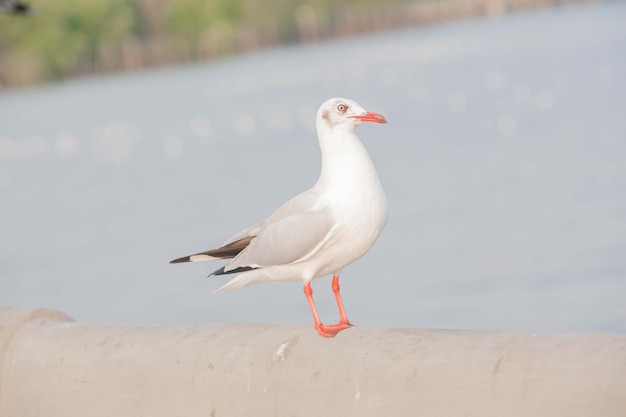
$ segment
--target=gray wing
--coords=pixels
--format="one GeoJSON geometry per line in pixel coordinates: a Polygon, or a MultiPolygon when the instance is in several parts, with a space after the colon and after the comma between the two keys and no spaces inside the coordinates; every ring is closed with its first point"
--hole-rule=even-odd
{"type": "Polygon", "coordinates": [[[276,222],[290,216],[315,209],[318,201],[318,193],[312,189],[298,195],[285,203],[274,212],[269,218],[243,230],[225,241],[221,246],[226,246],[246,238],[252,238],[256,237],[266,224],[276,222]]]}
{"type": "Polygon", "coordinates": [[[279,208],[266,220],[268,224],[274,223],[291,216],[313,210],[319,209],[319,193],[313,188],[296,196],[285,203],[279,208]]]}
{"type": "Polygon", "coordinates": [[[256,237],[265,224],[267,220],[264,220],[250,227],[245,229],[233,236],[226,240],[220,247],[224,247],[230,245],[239,241],[247,239],[249,240],[256,237]]]}
{"type": "Polygon", "coordinates": [[[225,272],[244,267],[260,267],[276,265],[285,265],[305,259],[315,252],[329,237],[334,221],[327,210],[310,210],[282,218],[283,219],[266,224],[257,237],[250,242],[249,246],[240,253],[225,268],[225,272]]]}
{"type": "Polygon", "coordinates": [[[234,258],[250,245],[251,242],[265,229],[267,225],[279,222],[282,220],[298,214],[304,213],[315,208],[318,201],[318,194],[314,188],[295,197],[284,204],[267,219],[241,231],[228,239],[221,245],[217,248],[197,253],[172,260],[170,263],[192,262],[219,259],[227,259],[234,258]]]}

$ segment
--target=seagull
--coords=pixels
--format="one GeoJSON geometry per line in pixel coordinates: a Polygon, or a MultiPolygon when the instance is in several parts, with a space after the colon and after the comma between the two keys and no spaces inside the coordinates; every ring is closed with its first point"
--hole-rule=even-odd
{"type": "Polygon", "coordinates": [[[217,248],[172,260],[171,264],[220,259],[233,259],[226,265],[210,275],[239,274],[215,292],[221,293],[257,283],[291,281],[303,282],[305,295],[312,314],[316,330],[323,337],[334,337],[339,332],[352,326],[347,317],[340,294],[339,276],[343,268],[360,258],[372,247],[387,222],[387,204],[384,192],[368,152],[355,134],[356,125],[366,122],[387,123],[382,115],[367,111],[354,101],[343,98],[331,98],[321,105],[316,116],[316,125],[322,160],[320,177],[313,187],[288,201],[266,219],[233,236],[217,248]],[[323,325],[314,304],[311,280],[332,274],[332,288],[341,318],[337,324],[323,325]]]}

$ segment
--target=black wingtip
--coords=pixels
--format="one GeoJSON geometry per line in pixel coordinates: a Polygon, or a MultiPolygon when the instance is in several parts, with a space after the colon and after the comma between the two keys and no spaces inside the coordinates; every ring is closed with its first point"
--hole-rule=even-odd
{"type": "Polygon", "coordinates": [[[172,264],[176,264],[179,263],[190,262],[191,260],[190,256],[187,256],[179,258],[173,260],[168,263],[172,264]]]}
{"type": "Polygon", "coordinates": [[[206,277],[208,278],[215,275],[220,275],[225,274],[224,269],[225,271],[225,267],[221,267],[210,274],[206,277]]]}
{"type": "Polygon", "coordinates": [[[219,275],[232,274],[243,272],[251,270],[258,269],[258,267],[251,267],[247,266],[245,267],[239,267],[225,272],[225,267],[222,267],[210,274],[208,277],[215,275],[219,275]]]}

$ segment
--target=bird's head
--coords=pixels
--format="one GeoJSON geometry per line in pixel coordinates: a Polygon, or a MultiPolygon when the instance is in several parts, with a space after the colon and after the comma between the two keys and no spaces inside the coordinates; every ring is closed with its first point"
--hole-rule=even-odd
{"type": "Polygon", "coordinates": [[[316,124],[318,131],[323,130],[336,130],[353,131],[357,124],[364,122],[386,123],[386,119],[380,114],[369,112],[364,109],[357,103],[351,100],[342,98],[332,98],[323,103],[317,113],[316,124]]]}

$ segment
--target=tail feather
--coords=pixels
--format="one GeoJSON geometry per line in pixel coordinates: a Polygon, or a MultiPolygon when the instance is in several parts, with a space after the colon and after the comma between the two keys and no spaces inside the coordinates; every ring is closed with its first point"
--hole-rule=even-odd
{"type": "Polygon", "coordinates": [[[247,271],[238,271],[243,272],[221,287],[214,292],[214,294],[222,293],[230,291],[241,288],[245,286],[256,284],[263,282],[264,272],[260,272],[261,270],[257,268],[253,268],[247,271]]]}

